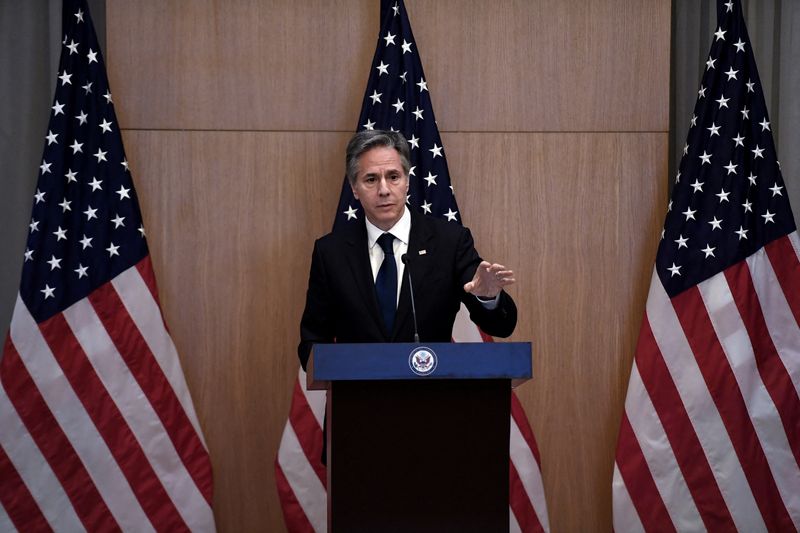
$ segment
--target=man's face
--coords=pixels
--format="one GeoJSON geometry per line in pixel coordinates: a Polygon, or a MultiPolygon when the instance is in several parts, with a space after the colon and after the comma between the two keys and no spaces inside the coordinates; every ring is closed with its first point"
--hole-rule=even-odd
{"type": "Polygon", "coordinates": [[[359,200],[364,208],[368,220],[377,227],[385,231],[391,228],[403,215],[409,184],[408,178],[404,173],[399,154],[394,148],[384,147],[375,147],[363,153],[358,159],[358,170],[355,182],[351,187],[355,198],[359,200]]]}

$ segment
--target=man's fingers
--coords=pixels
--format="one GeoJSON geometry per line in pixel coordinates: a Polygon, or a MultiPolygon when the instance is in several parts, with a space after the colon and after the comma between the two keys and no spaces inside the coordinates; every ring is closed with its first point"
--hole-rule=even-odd
{"type": "Polygon", "coordinates": [[[512,284],[516,282],[513,270],[509,269],[501,264],[482,261],[472,281],[469,282],[464,285],[464,291],[470,293],[476,294],[476,291],[483,291],[494,292],[498,289],[512,284]]]}

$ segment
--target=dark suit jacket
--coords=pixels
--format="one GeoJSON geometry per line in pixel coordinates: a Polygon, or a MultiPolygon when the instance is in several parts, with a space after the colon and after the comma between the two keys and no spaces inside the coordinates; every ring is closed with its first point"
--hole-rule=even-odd
{"type": "Polygon", "coordinates": [[[369,259],[366,225],[362,222],[350,224],[317,240],[313,252],[305,309],[301,322],[301,341],[297,350],[304,369],[313,344],[335,342],[413,342],[413,320],[409,293],[408,272],[411,272],[421,342],[450,342],[455,317],[463,300],[469,310],[471,319],[485,332],[493,336],[508,337],[515,329],[517,314],[515,305],[508,293],[502,292],[496,309],[488,310],[472,295],[464,292],[463,285],[471,280],[481,260],[475,248],[470,231],[462,226],[412,212],[411,226],[407,253],[409,260],[403,277],[394,327],[387,332],[381,317],[369,259]]]}

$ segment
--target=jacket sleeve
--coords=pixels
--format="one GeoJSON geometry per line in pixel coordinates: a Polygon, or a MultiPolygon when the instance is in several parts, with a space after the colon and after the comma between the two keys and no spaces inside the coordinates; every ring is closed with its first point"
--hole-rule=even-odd
{"type": "Polygon", "coordinates": [[[326,343],[333,342],[334,338],[332,313],[334,305],[329,287],[328,276],[326,272],[324,259],[319,239],[315,244],[312,258],[305,306],[300,325],[300,342],[298,346],[298,355],[302,366],[305,371],[313,343],[326,343]]]}

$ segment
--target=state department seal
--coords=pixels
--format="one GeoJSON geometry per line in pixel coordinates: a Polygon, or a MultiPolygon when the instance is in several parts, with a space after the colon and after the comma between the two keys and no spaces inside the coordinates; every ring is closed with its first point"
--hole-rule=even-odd
{"type": "Polygon", "coordinates": [[[424,347],[418,347],[412,351],[409,357],[409,366],[414,373],[421,376],[431,375],[436,369],[438,360],[436,354],[430,348],[424,347]]]}

